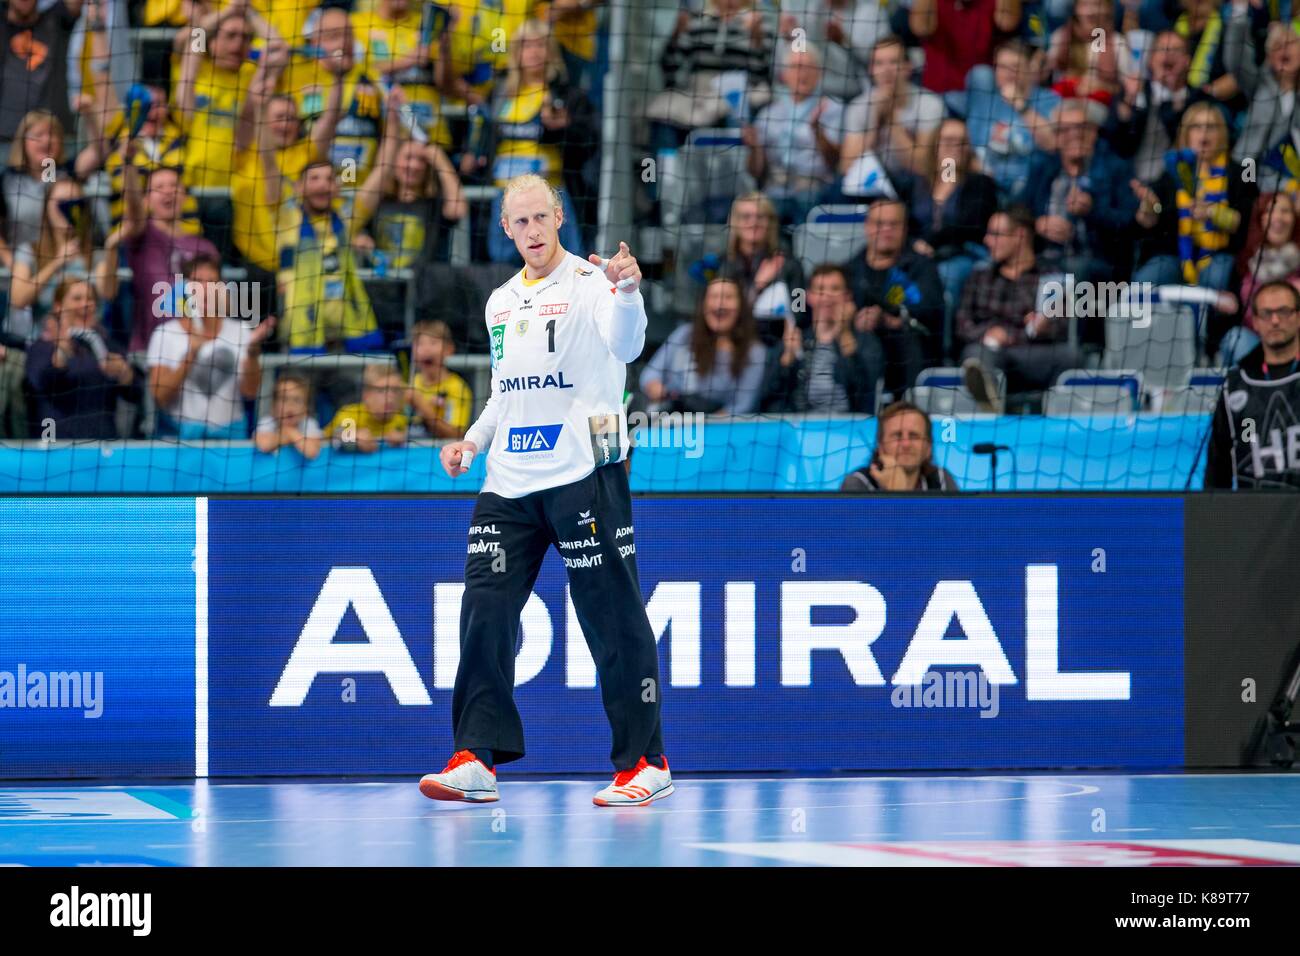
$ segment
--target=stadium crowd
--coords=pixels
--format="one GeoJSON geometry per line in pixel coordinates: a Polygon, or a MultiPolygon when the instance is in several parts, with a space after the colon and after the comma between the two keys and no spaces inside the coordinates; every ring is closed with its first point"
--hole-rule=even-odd
{"type": "MultiPolygon", "coordinates": [[[[925,370],[954,367],[978,411],[1036,410],[1064,371],[1099,366],[1110,332],[1103,310],[1063,315],[1044,302],[1046,280],[1068,276],[1071,284],[1147,283],[1171,303],[1194,302],[1196,364],[1231,367],[1259,361],[1262,333],[1254,293],[1279,280],[1300,291],[1299,9],[1282,0],[683,0],[669,34],[658,39],[634,120],[642,152],[614,164],[637,189],[637,230],[660,233],[666,253],[657,280],[694,283],[690,316],[657,298],[667,328],[632,370],[634,407],[711,414],[876,414],[914,392],[925,370]],[[670,215],[665,190],[710,132],[731,130],[744,155],[735,176],[670,215]],[[810,262],[797,240],[833,209],[854,233],[810,262]],[[695,255],[673,237],[688,225],[722,230],[725,247],[695,255]],[[663,176],[644,178],[642,155],[655,158],[663,176]]],[[[0,31],[0,438],[105,439],[139,437],[254,441],[259,450],[317,456],[323,443],[364,453],[417,438],[461,438],[482,396],[446,364],[453,355],[482,351],[483,277],[499,282],[519,260],[500,228],[500,186],[518,173],[537,172],[561,192],[564,247],[584,255],[595,248],[609,13],[600,0],[342,0],[6,0],[0,31]],[[267,354],[398,356],[351,376],[285,363],[263,387],[267,354]],[[469,260],[496,273],[452,267],[454,234],[468,222],[469,260]],[[137,57],[126,35],[139,27],[174,31],[137,57]]],[[[930,461],[928,408],[919,400],[882,413],[878,453],[845,487],[954,487],[930,461]]],[[[1268,322],[1289,322],[1284,304],[1270,302],[1268,322]]]]}

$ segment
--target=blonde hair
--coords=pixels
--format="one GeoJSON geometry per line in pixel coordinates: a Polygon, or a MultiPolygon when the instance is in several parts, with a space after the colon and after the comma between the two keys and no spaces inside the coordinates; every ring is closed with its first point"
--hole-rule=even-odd
{"type": "Polygon", "coordinates": [[[1177,137],[1177,145],[1179,149],[1186,148],[1188,135],[1192,124],[1201,117],[1205,117],[1215,129],[1218,139],[1217,153],[1222,153],[1229,148],[1229,135],[1226,121],[1218,108],[1209,102],[1202,101],[1193,104],[1187,108],[1180,122],[1177,137]]]}
{"type": "Polygon", "coordinates": [[[375,362],[365,365],[363,372],[363,386],[369,388],[380,388],[395,378],[403,384],[401,373],[392,363],[380,362],[375,362]]]}
{"type": "Polygon", "coordinates": [[[560,46],[547,21],[535,19],[525,21],[515,33],[512,44],[509,49],[507,72],[504,85],[504,92],[511,97],[519,94],[522,77],[520,63],[523,41],[528,40],[545,38],[547,42],[547,55],[545,63],[544,80],[546,84],[566,81],[567,74],[560,46]]]}
{"type": "Polygon", "coordinates": [[[25,146],[25,140],[28,133],[33,127],[43,124],[48,124],[52,135],[58,142],[53,154],[56,163],[62,164],[65,160],[65,145],[66,137],[62,124],[54,113],[45,109],[37,109],[24,114],[16,130],[10,147],[8,165],[16,169],[26,169],[27,165],[25,146]]]}
{"type": "Polygon", "coordinates": [[[540,187],[546,190],[549,194],[552,208],[557,212],[562,213],[562,202],[558,192],[546,179],[536,174],[529,173],[517,176],[508,181],[503,190],[501,208],[501,222],[507,222],[507,211],[509,199],[515,194],[540,187]]]}
{"type": "Polygon", "coordinates": [[[734,226],[741,203],[756,203],[760,212],[766,214],[768,224],[764,239],[763,252],[768,253],[775,252],[779,247],[779,221],[774,204],[766,194],[760,191],[751,191],[735,198],[728,215],[728,226],[729,234],[727,250],[728,259],[739,256],[739,234],[734,226]]]}

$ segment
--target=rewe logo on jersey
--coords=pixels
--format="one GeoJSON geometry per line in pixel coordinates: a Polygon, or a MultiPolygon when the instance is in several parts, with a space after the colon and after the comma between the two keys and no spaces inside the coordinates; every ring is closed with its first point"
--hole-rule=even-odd
{"type": "Polygon", "coordinates": [[[558,315],[567,313],[570,304],[566,302],[564,303],[553,303],[540,306],[537,313],[541,316],[558,315]]]}
{"type": "Polygon", "coordinates": [[[511,428],[508,434],[507,451],[515,453],[525,453],[548,452],[554,450],[562,427],[562,423],[545,425],[511,428]]]}

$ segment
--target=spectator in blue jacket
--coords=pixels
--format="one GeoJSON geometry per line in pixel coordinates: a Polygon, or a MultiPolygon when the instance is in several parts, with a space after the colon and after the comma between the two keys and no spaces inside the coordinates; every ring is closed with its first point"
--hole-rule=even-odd
{"type": "Polygon", "coordinates": [[[910,387],[925,366],[943,364],[944,320],[944,296],[938,270],[931,260],[907,247],[907,209],[901,201],[881,199],[872,204],[865,221],[867,251],[844,265],[857,311],[853,324],[857,333],[873,332],[880,340],[886,357],[885,389],[897,394],[910,387]]]}
{"type": "Polygon", "coordinates": [[[1061,103],[1054,122],[1058,153],[1037,152],[1032,158],[1026,185],[1018,201],[1028,206],[1036,217],[1036,234],[1043,247],[1039,261],[1044,272],[1072,273],[1078,281],[1104,281],[1127,277],[1130,255],[1128,232],[1137,210],[1137,200],[1129,185],[1132,175],[1131,166],[1097,142],[1101,106],[1074,99],[1061,103]]]}

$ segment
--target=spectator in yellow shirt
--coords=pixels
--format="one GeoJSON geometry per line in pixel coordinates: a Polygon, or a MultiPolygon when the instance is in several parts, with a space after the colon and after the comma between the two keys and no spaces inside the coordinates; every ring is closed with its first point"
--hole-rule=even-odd
{"type": "Polygon", "coordinates": [[[326,108],[313,126],[309,139],[301,139],[301,125],[293,96],[274,93],[290,58],[288,47],[282,40],[272,39],[261,58],[242,109],[235,142],[236,168],[230,180],[233,207],[234,243],[251,267],[270,274],[278,268],[277,237],[282,224],[281,208],[301,174],[313,160],[326,160],[341,111],[343,78],[353,67],[351,51],[345,49],[321,62],[332,77],[326,108]]]}
{"type": "Polygon", "coordinates": [[[384,138],[375,167],[356,197],[352,209],[353,247],[371,254],[377,249],[387,256],[391,269],[417,268],[435,260],[445,227],[467,215],[468,209],[459,177],[446,153],[434,143],[422,144],[406,137],[398,117],[405,101],[401,86],[390,91],[384,138]],[[369,233],[360,232],[369,224],[369,233]]]}
{"type": "Polygon", "coordinates": [[[364,62],[354,57],[358,46],[347,12],[339,7],[327,7],[315,12],[305,26],[308,46],[323,52],[323,57],[293,56],[284,76],[283,87],[296,101],[300,118],[309,132],[323,118],[333,80],[327,61],[348,51],[353,54],[354,65],[343,78],[341,113],[328,157],[337,171],[346,207],[354,190],[363,183],[374,165],[384,120],[383,93],[377,80],[366,71],[364,62]]]}
{"type": "Polygon", "coordinates": [[[462,439],[468,427],[472,408],[472,393],[464,379],[447,368],[446,362],[456,351],[449,325],[440,321],[422,321],[414,324],[412,350],[413,373],[410,400],[416,418],[429,436],[438,439],[462,439]]]}
{"type": "Polygon", "coordinates": [[[335,448],[366,453],[376,452],[382,445],[399,447],[407,443],[409,419],[403,411],[407,390],[399,372],[392,366],[373,364],[366,366],[363,376],[362,402],[343,405],[325,430],[335,448]]]}
{"type": "Polygon", "coordinates": [[[430,140],[445,148],[451,147],[450,129],[442,115],[439,88],[445,84],[441,71],[445,67],[438,58],[439,47],[427,26],[423,9],[409,0],[378,0],[370,10],[351,14],[352,26],[364,52],[364,70],[386,85],[399,84],[404,88],[414,120],[430,140]]]}
{"type": "Polygon", "coordinates": [[[327,160],[315,160],[307,166],[300,178],[296,203],[287,204],[285,220],[279,239],[279,282],[282,307],[284,338],[295,353],[320,353],[343,350],[357,352],[383,348],[384,340],[366,290],[358,274],[350,241],[352,230],[337,212],[337,179],[327,160]]]}
{"type": "Polygon", "coordinates": [[[173,92],[181,127],[187,138],[185,160],[186,184],[191,188],[227,188],[230,183],[237,121],[256,68],[248,59],[254,35],[245,0],[234,0],[224,11],[206,14],[197,25],[207,42],[199,42],[187,27],[177,32],[174,51],[181,61],[173,92]]]}
{"type": "MultiPolygon", "coordinates": [[[[159,26],[187,27],[209,12],[223,13],[232,5],[233,0],[225,0],[216,4],[198,0],[146,0],[143,16],[143,25],[152,27],[159,26]]],[[[279,36],[291,42],[297,42],[303,35],[303,25],[317,5],[315,0],[251,0],[251,10],[265,19],[279,36]]]]}

